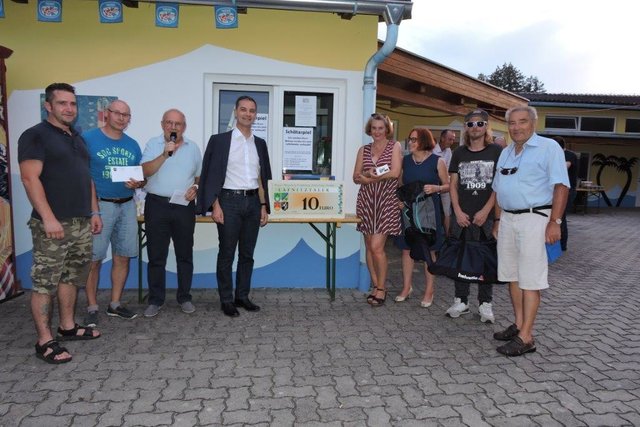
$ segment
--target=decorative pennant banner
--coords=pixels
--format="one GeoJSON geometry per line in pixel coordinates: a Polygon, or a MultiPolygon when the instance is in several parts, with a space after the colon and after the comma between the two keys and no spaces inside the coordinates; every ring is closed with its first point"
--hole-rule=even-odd
{"type": "Polygon", "coordinates": [[[121,0],[100,0],[98,5],[99,9],[100,23],[123,23],[123,8],[121,0]]]}
{"type": "Polygon", "coordinates": [[[4,8],[3,0],[0,0],[0,18],[4,18],[5,17],[4,8]]]}
{"type": "Polygon", "coordinates": [[[215,18],[216,28],[223,29],[227,29],[238,28],[238,20],[237,9],[235,6],[231,7],[223,6],[215,6],[215,18]]]}
{"type": "Polygon", "coordinates": [[[179,19],[179,4],[173,3],[156,3],[156,27],[176,28],[178,27],[179,19]]]}
{"type": "Polygon", "coordinates": [[[45,22],[61,22],[62,12],[62,4],[61,0],[38,0],[37,9],[37,13],[38,21],[45,22]]]}

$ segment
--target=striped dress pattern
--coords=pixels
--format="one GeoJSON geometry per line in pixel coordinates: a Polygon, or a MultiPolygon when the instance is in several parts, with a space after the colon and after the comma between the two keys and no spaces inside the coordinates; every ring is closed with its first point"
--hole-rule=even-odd
{"type": "MultiPolygon", "coordinates": [[[[396,194],[398,179],[388,179],[366,184],[362,184],[358,192],[356,204],[356,214],[362,221],[356,228],[365,235],[380,234],[396,236],[401,234],[400,211],[396,194]]],[[[383,152],[377,160],[377,162],[373,162],[371,154],[372,143],[363,147],[363,169],[368,169],[385,165],[391,166],[393,150],[395,142],[389,140],[383,152]]]]}

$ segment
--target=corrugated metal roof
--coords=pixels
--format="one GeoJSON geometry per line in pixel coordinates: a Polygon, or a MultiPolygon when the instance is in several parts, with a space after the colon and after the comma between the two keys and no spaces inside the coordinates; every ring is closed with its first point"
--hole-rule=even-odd
{"type": "Polygon", "coordinates": [[[572,103],[570,104],[597,104],[608,105],[631,106],[640,106],[640,95],[625,95],[603,94],[580,94],[558,93],[519,93],[519,95],[529,99],[532,103],[539,102],[572,103]]]}

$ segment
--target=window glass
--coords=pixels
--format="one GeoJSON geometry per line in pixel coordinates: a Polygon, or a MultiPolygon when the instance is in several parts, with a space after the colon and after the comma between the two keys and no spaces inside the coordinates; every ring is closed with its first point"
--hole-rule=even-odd
{"type": "Polygon", "coordinates": [[[615,118],[593,117],[581,117],[580,127],[580,131],[588,131],[609,132],[613,132],[615,124],[615,118]]]}
{"type": "Polygon", "coordinates": [[[550,129],[577,129],[577,117],[548,116],[545,116],[545,128],[550,129]]]}
{"type": "Polygon", "coordinates": [[[625,132],[628,133],[640,133],[640,119],[626,119],[625,128],[625,132]]]}
{"type": "Polygon", "coordinates": [[[332,145],[334,106],[334,94],[328,93],[285,91],[284,95],[283,138],[283,179],[305,179],[332,175],[332,145]],[[296,105],[296,102],[313,103],[313,105],[296,105]],[[295,135],[300,135],[297,140],[295,135]]]}

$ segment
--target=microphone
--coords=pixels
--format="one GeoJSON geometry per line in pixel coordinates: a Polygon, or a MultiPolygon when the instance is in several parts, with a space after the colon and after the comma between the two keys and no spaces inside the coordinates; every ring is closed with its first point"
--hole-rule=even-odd
{"type": "MultiPolygon", "coordinates": [[[[171,132],[170,135],[170,141],[175,143],[177,138],[177,133],[175,132],[171,132]]],[[[173,153],[173,151],[169,151],[168,154],[169,157],[171,157],[173,153]]]]}

